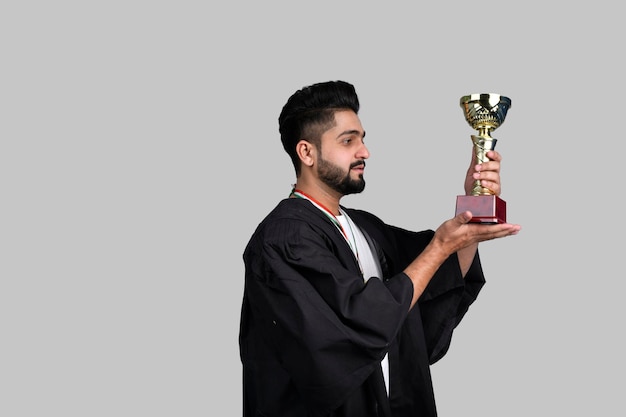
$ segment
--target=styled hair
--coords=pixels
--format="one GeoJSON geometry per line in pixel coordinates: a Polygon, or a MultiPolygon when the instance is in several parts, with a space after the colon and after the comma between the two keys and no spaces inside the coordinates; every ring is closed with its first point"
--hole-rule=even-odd
{"type": "Polygon", "coordinates": [[[358,114],[360,104],[354,86],[344,81],[328,81],[314,84],[304,87],[293,94],[284,106],[278,119],[279,123],[279,130],[283,147],[292,160],[297,176],[300,172],[300,162],[296,152],[296,144],[303,139],[309,141],[319,149],[321,148],[321,135],[335,125],[334,113],[339,110],[351,110],[358,114]]]}

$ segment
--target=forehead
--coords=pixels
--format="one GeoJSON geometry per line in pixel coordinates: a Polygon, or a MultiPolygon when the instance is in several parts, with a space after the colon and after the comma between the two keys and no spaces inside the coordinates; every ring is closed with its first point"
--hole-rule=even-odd
{"type": "Polygon", "coordinates": [[[358,115],[351,110],[340,110],[335,112],[334,116],[335,118],[335,125],[330,128],[325,134],[325,136],[332,136],[337,137],[344,134],[357,134],[364,137],[364,130],[358,115]]]}

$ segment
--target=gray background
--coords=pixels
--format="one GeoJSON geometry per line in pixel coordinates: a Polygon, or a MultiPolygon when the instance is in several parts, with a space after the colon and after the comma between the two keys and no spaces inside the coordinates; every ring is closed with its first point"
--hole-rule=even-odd
{"type": "Polygon", "coordinates": [[[361,2],[151,2],[6,2],[2,7],[0,21],[2,53],[0,101],[2,120],[0,232],[0,414],[4,416],[200,416],[241,414],[241,372],[237,340],[243,280],[242,251],[258,222],[289,190],[295,176],[278,138],[277,119],[281,106],[297,88],[319,81],[342,78],[355,84],[362,103],[361,116],[370,150],[366,192],[344,199],[345,204],[370,210],[390,223],[412,229],[434,228],[452,216],[470,154],[472,129],[465,122],[457,100],[464,94],[495,91],[513,99],[506,123],[493,134],[503,155],[502,178],[509,220],[524,227],[519,235],[481,245],[488,285],[456,333],[449,354],[432,368],[440,415],[522,416],[587,415],[621,416],[624,366],[622,332],[624,272],[617,266],[623,251],[623,172],[624,23],[616,2],[396,2],[366,5],[361,2]]]}

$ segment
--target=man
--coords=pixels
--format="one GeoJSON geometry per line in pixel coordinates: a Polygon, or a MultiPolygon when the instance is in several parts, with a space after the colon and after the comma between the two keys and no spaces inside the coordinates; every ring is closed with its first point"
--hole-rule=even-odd
{"type": "MultiPolygon", "coordinates": [[[[453,332],[485,283],[477,250],[479,242],[516,234],[521,226],[508,224],[484,225],[469,223],[471,212],[463,213],[445,222],[435,231],[412,232],[386,224],[370,213],[340,206],[341,197],[364,190],[364,171],[369,152],[364,143],[365,132],[358,117],[359,101],[353,85],[342,81],[332,81],[308,86],[291,95],[278,118],[282,144],[294,164],[297,181],[289,197],[280,202],[258,227],[244,251],[245,287],[241,316],[240,351],[243,368],[243,416],[315,417],[320,416],[437,416],[429,366],[446,354],[453,332]]],[[[465,179],[465,190],[469,195],[475,180],[500,195],[500,154],[491,150],[487,155],[490,160],[479,165],[472,163],[465,179]]]]}

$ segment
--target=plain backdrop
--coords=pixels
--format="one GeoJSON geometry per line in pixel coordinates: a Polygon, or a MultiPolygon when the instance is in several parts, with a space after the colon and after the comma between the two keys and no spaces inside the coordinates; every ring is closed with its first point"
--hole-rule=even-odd
{"type": "Polygon", "coordinates": [[[0,9],[0,133],[0,416],[241,416],[241,368],[237,341],[243,282],[242,252],[257,223],[288,193],[296,177],[280,144],[277,119],[285,100],[298,89],[315,82],[342,79],[356,85],[370,153],[364,193],[343,199],[345,205],[369,210],[391,224],[415,230],[434,228],[452,216],[471,152],[471,128],[464,119],[458,100],[465,94],[491,92],[508,96],[513,102],[504,124],[494,133],[502,156],[502,197],[508,204],[508,220],[524,227],[519,235],[480,245],[487,285],[457,331],[447,356],[431,367],[440,416],[623,416],[624,340],[624,273],[620,260],[624,253],[623,173],[624,23],[618,2],[363,2],[224,2],[127,0],[103,2],[7,2],[0,9]]]}

